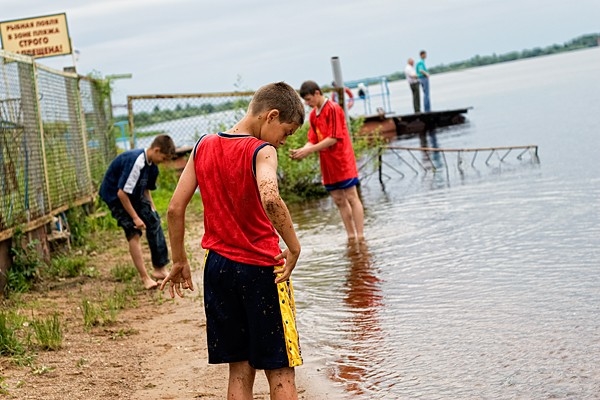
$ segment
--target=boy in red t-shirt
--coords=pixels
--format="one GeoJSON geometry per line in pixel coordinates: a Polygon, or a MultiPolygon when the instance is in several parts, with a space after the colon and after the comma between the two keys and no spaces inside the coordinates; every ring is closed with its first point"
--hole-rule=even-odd
{"type": "Polygon", "coordinates": [[[349,240],[364,240],[364,210],[357,189],[359,183],[357,166],[351,139],[346,123],[344,112],[339,105],[325,97],[317,83],[313,81],[305,81],[300,87],[300,95],[305,101],[307,105],[313,108],[309,116],[310,126],[308,134],[308,141],[302,148],[291,150],[290,155],[292,159],[300,160],[315,152],[319,153],[321,171],[323,184],[333,199],[340,212],[349,240]]]}

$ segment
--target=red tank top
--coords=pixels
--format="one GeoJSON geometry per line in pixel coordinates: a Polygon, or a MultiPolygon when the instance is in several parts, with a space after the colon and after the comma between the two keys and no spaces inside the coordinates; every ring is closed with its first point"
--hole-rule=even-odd
{"type": "Polygon", "coordinates": [[[255,176],[255,157],[260,149],[269,144],[252,136],[219,133],[205,136],[199,141],[194,153],[194,165],[204,209],[204,233],[201,244],[203,248],[214,251],[227,258],[237,262],[260,266],[283,265],[283,260],[277,261],[273,258],[280,253],[279,236],[263,208],[255,176]]]}

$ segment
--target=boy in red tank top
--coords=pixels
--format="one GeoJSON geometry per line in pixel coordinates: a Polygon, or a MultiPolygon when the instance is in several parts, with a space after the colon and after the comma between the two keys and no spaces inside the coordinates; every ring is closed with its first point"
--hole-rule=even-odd
{"type": "Polygon", "coordinates": [[[256,369],[264,369],[269,384],[272,400],[298,400],[294,367],[302,364],[295,318],[295,308],[290,277],[300,255],[300,245],[287,207],[279,195],[277,176],[277,148],[304,123],[305,112],[302,101],[294,89],[283,82],[264,85],[254,94],[246,115],[228,131],[202,137],[197,143],[184,169],[169,205],[167,216],[173,261],[172,269],[161,285],[162,291],[169,282],[170,296],[182,295],[182,289],[193,289],[191,273],[184,246],[185,209],[198,187],[204,207],[204,233],[201,245],[206,251],[203,281],[209,363],[229,363],[228,399],[253,399],[253,387],[256,369]],[[279,249],[279,236],[285,243],[288,249],[279,249]]]}

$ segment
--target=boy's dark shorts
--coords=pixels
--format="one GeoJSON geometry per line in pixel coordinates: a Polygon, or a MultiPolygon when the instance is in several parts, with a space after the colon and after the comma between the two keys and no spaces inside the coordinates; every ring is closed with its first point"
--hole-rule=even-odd
{"type": "MultiPolygon", "coordinates": [[[[112,215],[115,219],[120,227],[124,230],[126,237],[128,241],[132,238],[137,235],[141,237],[143,232],[135,227],[133,220],[126,210],[124,208],[121,202],[118,200],[108,205],[112,215]]],[[[148,227],[153,222],[160,223],[160,218],[156,212],[152,210],[150,203],[146,201],[142,201],[135,204],[132,204],[138,215],[148,227]]]]}
{"type": "Polygon", "coordinates": [[[275,284],[274,267],[255,266],[232,261],[210,250],[205,258],[204,281],[204,298],[207,323],[207,337],[209,360],[210,364],[248,361],[253,368],[268,370],[299,366],[302,362],[295,318],[295,306],[291,281],[275,284]]]}
{"type": "Polygon", "coordinates": [[[338,182],[332,184],[324,185],[326,190],[329,192],[335,190],[346,189],[354,186],[358,186],[360,183],[359,179],[356,177],[354,178],[353,178],[338,182]]]}

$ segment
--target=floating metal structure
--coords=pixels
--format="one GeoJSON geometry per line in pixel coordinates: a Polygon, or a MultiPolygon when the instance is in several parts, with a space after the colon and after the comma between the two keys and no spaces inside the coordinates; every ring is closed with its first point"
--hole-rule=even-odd
{"type": "Polygon", "coordinates": [[[426,147],[412,147],[389,145],[382,145],[374,155],[362,163],[362,167],[364,167],[377,157],[377,170],[379,181],[385,190],[383,178],[384,174],[383,170],[384,166],[396,172],[404,179],[405,173],[400,170],[398,165],[393,165],[383,157],[385,152],[393,154],[401,161],[401,165],[405,165],[417,175],[421,172],[427,173],[429,172],[436,173],[440,170],[445,170],[447,179],[450,179],[449,173],[450,167],[446,154],[450,153],[456,154],[456,166],[460,174],[464,174],[466,162],[469,162],[470,166],[474,168],[477,158],[482,153],[486,155],[485,164],[489,166],[493,156],[497,156],[499,162],[504,163],[508,156],[514,152],[519,151],[515,158],[521,162],[525,154],[529,153],[531,158],[531,162],[535,164],[539,164],[538,145],[526,145],[472,148],[448,148],[426,147]],[[467,154],[471,155],[470,160],[465,158],[467,154]],[[417,157],[418,153],[422,157],[417,157]]]}

